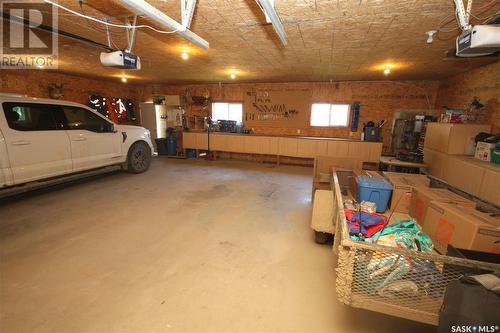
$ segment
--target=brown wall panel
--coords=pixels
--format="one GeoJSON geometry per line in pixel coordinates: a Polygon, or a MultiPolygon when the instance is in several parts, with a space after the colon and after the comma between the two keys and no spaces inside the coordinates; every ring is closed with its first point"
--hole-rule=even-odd
{"type": "Polygon", "coordinates": [[[500,132],[500,62],[499,62],[477,68],[441,81],[436,100],[436,108],[439,109],[445,106],[452,108],[463,108],[472,101],[475,96],[479,98],[482,104],[486,105],[486,123],[491,123],[493,133],[500,132]]]}
{"type": "Polygon", "coordinates": [[[309,91],[311,102],[326,102],[351,104],[355,102],[361,102],[361,114],[358,132],[350,133],[349,128],[310,127],[309,122],[309,116],[303,118],[302,122],[294,127],[274,126],[268,123],[262,126],[251,124],[255,132],[260,134],[275,135],[301,135],[306,136],[360,138],[363,123],[371,120],[377,122],[385,119],[389,122],[383,129],[384,142],[388,144],[390,134],[392,117],[395,109],[425,109],[434,108],[436,95],[439,82],[435,81],[365,81],[361,82],[335,82],[331,83],[319,82],[284,83],[226,84],[188,85],[147,85],[143,91],[142,99],[146,101],[151,99],[153,95],[184,94],[188,91],[193,95],[204,95],[209,94],[213,100],[243,102],[247,92],[258,90],[282,91],[291,90],[309,91]]]}

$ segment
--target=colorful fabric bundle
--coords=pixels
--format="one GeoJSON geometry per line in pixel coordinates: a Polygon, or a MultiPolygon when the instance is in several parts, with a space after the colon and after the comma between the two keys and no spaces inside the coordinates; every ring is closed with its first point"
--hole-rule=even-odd
{"type": "Polygon", "coordinates": [[[374,213],[360,212],[356,212],[346,208],[344,210],[348,224],[349,230],[350,235],[357,235],[361,234],[365,237],[372,237],[376,233],[383,229],[387,225],[388,221],[386,217],[382,215],[374,213]]]}
{"type": "Polygon", "coordinates": [[[382,245],[426,252],[431,252],[433,249],[433,244],[431,238],[419,228],[415,221],[411,220],[402,220],[388,226],[372,237],[373,241],[378,244],[382,245]]]}

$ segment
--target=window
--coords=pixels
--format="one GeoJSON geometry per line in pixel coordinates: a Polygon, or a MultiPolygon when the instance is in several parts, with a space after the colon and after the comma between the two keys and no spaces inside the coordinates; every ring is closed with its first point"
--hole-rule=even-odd
{"type": "Polygon", "coordinates": [[[242,103],[233,103],[217,102],[212,104],[212,121],[225,120],[232,120],[238,123],[242,123],[243,113],[242,103]]]}
{"type": "Polygon", "coordinates": [[[72,130],[87,130],[97,132],[112,132],[114,129],[113,124],[104,119],[96,114],[88,110],[82,108],[67,106],[63,106],[62,108],[65,119],[66,119],[67,129],[72,130]]]}
{"type": "Polygon", "coordinates": [[[349,122],[349,113],[350,105],[346,104],[338,104],[316,103],[312,103],[311,113],[310,126],[323,126],[340,127],[344,127],[348,126],[349,122]]]}
{"type": "Polygon", "coordinates": [[[19,103],[5,102],[3,105],[4,113],[9,127],[15,130],[22,131],[35,131],[54,130],[63,128],[61,124],[57,125],[53,114],[59,110],[59,106],[47,104],[25,103],[19,103]]]}

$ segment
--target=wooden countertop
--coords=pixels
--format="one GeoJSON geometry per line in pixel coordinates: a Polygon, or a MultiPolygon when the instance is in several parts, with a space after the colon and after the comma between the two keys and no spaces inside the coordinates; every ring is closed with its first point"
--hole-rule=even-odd
{"type": "MultiPolygon", "coordinates": [[[[382,144],[382,142],[364,141],[357,139],[346,138],[332,137],[325,137],[303,136],[299,136],[279,135],[257,134],[253,133],[251,134],[239,133],[217,132],[210,132],[210,135],[217,135],[240,136],[247,136],[270,137],[274,137],[302,139],[315,140],[343,141],[344,142],[357,142],[364,143],[362,142],[371,143],[378,143],[382,144]]],[[[206,133],[206,131],[186,131],[182,133],[206,133]]]]}

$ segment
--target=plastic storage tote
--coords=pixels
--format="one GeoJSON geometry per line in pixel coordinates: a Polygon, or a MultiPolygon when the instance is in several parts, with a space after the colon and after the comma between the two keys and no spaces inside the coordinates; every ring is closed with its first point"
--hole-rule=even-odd
{"type": "Polygon", "coordinates": [[[376,209],[377,213],[382,213],[386,211],[388,204],[390,198],[392,193],[392,185],[386,180],[378,177],[360,176],[356,177],[357,185],[357,198],[358,202],[364,201],[368,201],[376,203],[376,209]]]}

